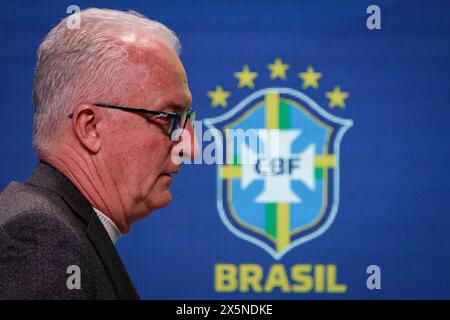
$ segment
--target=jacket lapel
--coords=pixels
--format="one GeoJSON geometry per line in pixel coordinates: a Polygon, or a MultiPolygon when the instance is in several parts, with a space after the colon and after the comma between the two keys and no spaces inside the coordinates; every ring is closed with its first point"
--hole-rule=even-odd
{"type": "Polygon", "coordinates": [[[113,244],[101,222],[95,213],[93,213],[87,228],[87,234],[93,244],[105,267],[110,275],[120,299],[126,299],[124,300],[133,299],[131,300],[140,299],[125,268],[113,244]]]}
{"type": "Polygon", "coordinates": [[[37,168],[32,175],[27,181],[27,183],[50,190],[58,194],[72,209],[75,214],[80,217],[87,226],[86,231],[89,238],[96,250],[110,276],[118,295],[120,299],[140,299],[129,276],[107,232],[88,201],[74,185],[71,181],[53,167],[43,162],[39,162],[37,168]]]}

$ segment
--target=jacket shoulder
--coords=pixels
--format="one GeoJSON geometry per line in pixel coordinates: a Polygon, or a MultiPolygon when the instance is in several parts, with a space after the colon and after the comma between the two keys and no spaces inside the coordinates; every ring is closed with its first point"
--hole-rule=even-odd
{"type": "Polygon", "coordinates": [[[13,181],[6,187],[0,195],[0,226],[12,219],[16,219],[26,212],[34,211],[43,214],[47,213],[53,217],[59,219],[63,222],[69,225],[77,225],[73,218],[74,218],[70,208],[61,197],[54,192],[50,190],[29,184],[13,181]]]}
{"type": "Polygon", "coordinates": [[[87,255],[81,234],[82,225],[77,223],[76,218],[70,214],[70,208],[55,194],[39,187],[13,182],[0,194],[0,272],[2,279],[0,286],[0,298],[13,299],[61,299],[69,298],[80,299],[90,297],[92,293],[88,275],[89,271],[87,255]],[[76,278],[77,271],[81,279],[76,278]],[[76,284],[80,280],[80,289],[76,284]]]}

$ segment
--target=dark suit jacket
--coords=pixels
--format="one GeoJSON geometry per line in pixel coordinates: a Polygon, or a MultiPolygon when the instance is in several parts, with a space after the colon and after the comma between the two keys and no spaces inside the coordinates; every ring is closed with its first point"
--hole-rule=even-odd
{"type": "Polygon", "coordinates": [[[86,199],[68,179],[50,165],[40,162],[34,173],[25,183],[12,181],[0,195],[0,299],[140,299],[116,250],[101,222],[86,199]],[[67,267],[72,265],[79,266],[81,289],[66,286],[77,282],[73,278],[77,273],[67,267]]]}

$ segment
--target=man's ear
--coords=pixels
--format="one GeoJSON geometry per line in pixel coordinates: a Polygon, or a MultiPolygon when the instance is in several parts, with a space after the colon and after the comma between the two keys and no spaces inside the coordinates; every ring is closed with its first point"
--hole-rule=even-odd
{"type": "Polygon", "coordinates": [[[93,153],[97,153],[100,149],[102,143],[98,129],[99,128],[98,124],[102,119],[102,113],[96,108],[89,104],[81,104],[76,107],[73,112],[72,119],[73,129],[76,136],[82,145],[87,149],[93,153]]]}

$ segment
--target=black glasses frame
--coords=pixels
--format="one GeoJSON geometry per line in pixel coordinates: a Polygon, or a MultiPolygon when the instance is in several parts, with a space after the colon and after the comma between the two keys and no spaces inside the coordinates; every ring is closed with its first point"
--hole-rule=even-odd
{"type": "MultiPolygon", "coordinates": [[[[175,112],[166,112],[162,111],[150,110],[142,108],[134,108],[126,106],[114,105],[99,103],[92,104],[98,107],[116,109],[124,111],[142,113],[148,114],[159,117],[168,119],[172,119],[173,121],[169,135],[172,141],[179,141],[181,134],[185,128],[187,123],[191,118],[194,119],[196,111],[192,110],[185,111],[179,112],[173,113],[175,112]],[[186,115],[186,117],[182,126],[178,127],[178,125],[184,115],[186,115]],[[177,134],[179,135],[174,135],[175,129],[183,129],[177,134]]],[[[69,118],[72,118],[73,114],[69,114],[69,118]]],[[[192,120],[192,127],[194,125],[192,120]]]]}

